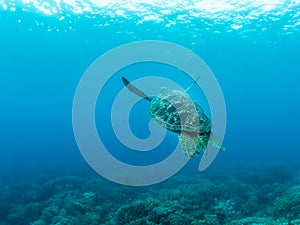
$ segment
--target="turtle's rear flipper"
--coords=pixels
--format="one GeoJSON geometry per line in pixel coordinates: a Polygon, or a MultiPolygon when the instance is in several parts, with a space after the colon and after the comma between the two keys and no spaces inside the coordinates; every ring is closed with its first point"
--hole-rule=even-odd
{"type": "Polygon", "coordinates": [[[184,154],[185,155],[190,158],[194,157],[199,153],[201,149],[205,149],[205,154],[207,154],[207,147],[208,141],[215,147],[222,151],[226,151],[225,147],[221,145],[219,141],[213,136],[211,132],[200,134],[181,131],[181,132],[178,136],[181,147],[184,154]]]}
{"type": "Polygon", "coordinates": [[[148,96],[142,91],[133,85],[124,77],[122,77],[122,80],[124,84],[129,90],[137,95],[142,98],[145,99],[150,102],[153,99],[148,96]]]}
{"type": "Polygon", "coordinates": [[[181,131],[181,132],[178,136],[182,151],[184,155],[190,158],[195,157],[198,153],[199,155],[198,141],[198,134],[192,134],[187,132],[181,131]]]}
{"type": "Polygon", "coordinates": [[[211,132],[210,136],[210,140],[209,140],[212,145],[217,148],[221,151],[226,151],[226,149],[215,137],[211,132]]]}

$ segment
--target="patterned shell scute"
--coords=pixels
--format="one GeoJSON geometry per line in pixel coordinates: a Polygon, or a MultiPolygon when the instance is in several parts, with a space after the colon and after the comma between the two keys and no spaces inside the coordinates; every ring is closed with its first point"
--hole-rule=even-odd
{"type": "Polygon", "coordinates": [[[183,131],[195,133],[204,133],[209,132],[211,128],[211,124],[209,119],[204,113],[201,107],[190,98],[185,92],[177,90],[169,90],[166,88],[162,88],[158,96],[153,99],[150,104],[150,110],[149,108],[150,117],[158,122],[162,126],[171,131],[179,133],[183,131]]]}

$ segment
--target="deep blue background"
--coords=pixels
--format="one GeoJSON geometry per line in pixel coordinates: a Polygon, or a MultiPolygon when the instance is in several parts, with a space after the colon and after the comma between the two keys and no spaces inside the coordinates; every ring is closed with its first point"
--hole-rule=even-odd
{"type": "MultiPolygon", "coordinates": [[[[94,20],[76,16],[76,32],[51,31],[35,25],[33,21],[38,18],[51,26],[57,22],[56,18],[47,17],[33,12],[21,12],[17,8],[16,12],[0,11],[0,173],[2,178],[28,176],[40,171],[66,170],[79,172],[87,167],[77,148],[72,129],[72,103],[77,84],[84,72],[92,62],[107,51],[119,45],[133,41],[152,39],[159,39],[176,43],[190,49],[201,57],[209,66],[217,78],[222,88],[226,102],[228,115],[227,128],[224,144],[229,151],[219,154],[213,166],[255,165],[280,163],[299,164],[300,154],[299,140],[300,136],[300,121],[299,117],[300,101],[299,89],[300,81],[300,31],[295,31],[288,36],[282,28],[285,18],[274,23],[270,32],[261,33],[250,31],[243,35],[238,31],[214,33],[213,28],[196,39],[192,39],[188,33],[182,35],[183,25],[179,25],[171,30],[155,23],[146,23],[137,26],[133,20],[121,24],[115,23],[103,29],[91,26],[94,20]],[[132,31],[137,35],[126,35],[125,29],[132,31]],[[22,17],[22,23],[16,22],[22,17]],[[117,35],[120,30],[123,35],[117,35]]],[[[120,80],[116,79],[110,84],[113,91],[117,91],[121,86],[120,80]]],[[[145,114],[147,103],[141,103],[135,108],[145,114]]],[[[136,129],[137,135],[147,135],[147,129],[140,132],[136,129]]],[[[107,139],[112,146],[115,141],[107,139]]],[[[198,163],[199,157],[192,161],[198,163]]]]}

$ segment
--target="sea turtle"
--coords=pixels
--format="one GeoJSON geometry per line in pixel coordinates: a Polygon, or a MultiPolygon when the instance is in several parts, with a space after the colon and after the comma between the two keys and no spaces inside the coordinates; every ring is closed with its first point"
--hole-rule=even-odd
{"type": "Polygon", "coordinates": [[[124,77],[121,78],[125,86],[132,92],[144,99],[150,102],[149,112],[150,118],[156,121],[163,127],[178,134],[179,141],[184,155],[190,158],[195,156],[199,153],[201,149],[206,150],[209,139],[215,147],[221,150],[225,150],[225,148],[217,141],[213,138],[211,131],[211,121],[205,114],[202,108],[190,98],[187,92],[196,82],[195,80],[189,88],[184,91],[176,90],[170,90],[164,87],[160,89],[160,93],[155,97],[151,97],[147,95],[142,91],[133,85],[124,77]]]}

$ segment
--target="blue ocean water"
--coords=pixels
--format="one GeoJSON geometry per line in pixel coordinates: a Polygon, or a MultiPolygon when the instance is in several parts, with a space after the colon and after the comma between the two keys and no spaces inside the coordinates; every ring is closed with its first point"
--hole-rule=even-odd
{"type": "MultiPolygon", "coordinates": [[[[223,144],[228,150],[224,153],[219,153],[209,170],[246,166],[261,168],[266,165],[281,164],[298,167],[300,158],[299,144],[300,122],[299,116],[300,104],[299,92],[300,76],[299,62],[300,56],[300,1],[265,1],[261,0],[249,1],[233,1],[227,0],[213,1],[165,1],[163,5],[158,1],[75,1],[44,1],[34,0],[12,1],[0,0],[0,147],[0,182],[10,182],[21,181],[52,172],[69,175],[91,173],[92,169],[87,164],[81,155],[74,137],[72,125],[72,104],[77,85],[86,70],[99,56],[120,45],[136,41],[151,40],[161,40],[175,43],[189,49],[203,59],[216,76],[224,95],[227,113],[227,126],[223,144]]],[[[156,152],[148,152],[146,156],[127,149],[114,136],[108,120],[109,112],[113,100],[123,85],[120,78],[125,74],[132,80],[151,75],[170,76],[185,89],[193,82],[179,70],[163,65],[144,63],[138,66],[125,68],[117,73],[108,83],[99,97],[96,108],[96,122],[100,123],[104,121],[105,127],[99,125],[97,129],[114,156],[134,165],[145,165],[157,162],[171,154],[177,140],[175,135],[169,132],[161,146],[157,147],[156,152]]],[[[145,138],[150,135],[148,127],[148,102],[140,101],[132,111],[130,122],[133,131],[139,138],[145,138]]],[[[196,96],[206,112],[210,113],[207,101],[199,89],[191,89],[191,95],[196,96]]],[[[197,167],[201,157],[197,157],[189,162],[188,169],[198,175],[197,167]]]]}

